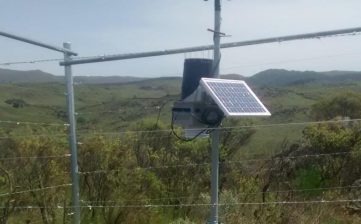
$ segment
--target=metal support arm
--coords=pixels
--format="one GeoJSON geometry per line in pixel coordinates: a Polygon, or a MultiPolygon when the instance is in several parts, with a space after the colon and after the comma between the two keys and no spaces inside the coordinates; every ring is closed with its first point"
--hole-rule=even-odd
{"type": "Polygon", "coordinates": [[[34,40],[33,40],[19,36],[12,34],[0,31],[0,36],[8,37],[8,38],[17,40],[19,41],[28,43],[34,45],[49,49],[60,52],[65,53],[66,53],[71,56],[77,56],[78,54],[70,50],[64,48],[58,47],[44,43],[34,40]]]}

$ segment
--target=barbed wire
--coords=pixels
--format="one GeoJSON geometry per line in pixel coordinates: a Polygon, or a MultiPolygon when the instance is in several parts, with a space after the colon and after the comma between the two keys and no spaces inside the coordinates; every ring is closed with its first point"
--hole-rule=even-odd
{"type": "MultiPolygon", "coordinates": [[[[197,163],[199,164],[193,163],[195,164],[189,164],[171,165],[163,166],[149,167],[145,167],[125,168],[126,171],[128,169],[136,170],[151,170],[162,169],[177,168],[192,167],[203,166],[207,166],[211,164],[209,163],[197,163]]],[[[77,173],[81,175],[92,174],[96,174],[114,172],[119,172],[124,170],[124,169],[113,169],[111,170],[103,170],[85,171],[81,171],[77,173]]]]}
{"type": "MultiPolygon", "coordinates": [[[[126,168],[122,169],[102,170],[87,171],[83,171],[77,172],[81,175],[92,174],[100,174],[105,173],[120,172],[128,169],[139,170],[155,170],[160,169],[179,168],[192,167],[205,166],[209,166],[212,164],[208,162],[206,163],[196,163],[182,164],[170,165],[160,166],[138,167],[126,168]]],[[[341,156],[348,155],[354,153],[358,153],[356,152],[336,152],[334,153],[310,154],[297,156],[284,156],[274,158],[252,159],[241,160],[235,161],[231,161],[219,162],[219,164],[223,164],[244,163],[251,162],[272,161],[276,160],[295,159],[301,159],[317,157],[336,156],[341,156]]]]}
{"type": "MultiPolygon", "coordinates": [[[[249,159],[238,161],[228,161],[223,163],[240,163],[249,162],[268,161],[282,160],[289,159],[299,159],[317,157],[336,156],[340,156],[347,155],[355,153],[360,153],[358,152],[354,152],[347,151],[343,152],[327,153],[314,154],[311,154],[295,156],[283,156],[272,158],[251,159],[249,159]]],[[[277,156],[277,155],[278,154],[274,155],[277,156]]]]}
{"type": "MultiPolygon", "coordinates": [[[[53,206],[39,206],[35,205],[19,206],[15,206],[12,208],[21,209],[60,209],[83,208],[93,209],[102,208],[156,208],[191,207],[202,207],[217,206],[215,205],[222,206],[254,206],[277,205],[295,205],[299,204],[302,205],[309,204],[307,205],[322,204],[335,204],[354,203],[361,202],[361,199],[339,199],[335,200],[316,200],[294,201],[280,201],[258,202],[246,202],[224,203],[215,204],[207,203],[201,203],[179,204],[149,204],[129,205],[125,204],[111,205],[92,205],[70,206],[65,206],[61,205],[53,206]]],[[[0,210],[8,207],[2,206],[0,210]]]]}
{"type": "MultiPolygon", "coordinates": [[[[209,129],[212,130],[221,130],[224,132],[238,132],[234,129],[243,129],[252,129],[252,128],[256,129],[265,128],[277,127],[298,126],[302,126],[322,124],[326,124],[349,123],[355,123],[361,121],[360,117],[356,119],[338,120],[320,121],[298,122],[279,123],[269,124],[264,124],[244,125],[236,126],[220,127],[209,129]]],[[[159,133],[163,133],[167,135],[163,136],[147,136],[141,135],[142,139],[160,139],[169,138],[169,135],[174,136],[170,134],[173,133],[171,129],[159,129],[155,130],[123,130],[116,132],[86,132],[78,131],[79,136],[95,136],[93,135],[119,137],[126,136],[126,134],[138,134],[159,133]]],[[[198,129],[185,129],[188,130],[200,130],[198,129]]]]}
{"type": "MultiPolygon", "coordinates": [[[[243,192],[237,194],[239,195],[247,195],[245,196],[252,195],[275,194],[276,194],[299,193],[317,191],[332,191],[336,190],[353,189],[361,188],[361,186],[359,185],[350,185],[346,186],[327,187],[319,188],[315,188],[295,189],[287,190],[269,191],[253,192],[247,193],[243,192]]],[[[190,199],[198,199],[203,198],[200,196],[196,197],[192,196],[181,196],[177,197],[172,197],[154,198],[148,199],[130,200],[126,200],[122,202],[131,202],[150,201],[160,201],[169,200],[190,199]]],[[[81,202],[90,204],[95,203],[102,203],[100,204],[109,203],[117,203],[117,201],[91,201],[81,200],[81,202]]]]}
{"type": "Polygon", "coordinates": [[[30,159],[28,160],[37,159],[53,159],[62,158],[66,158],[71,156],[71,154],[65,154],[63,155],[57,155],[41,156],[27,156],[11,157],[0,157],[0,161],[16,160],[23,159],[30,159]]]}
{"type": "MultiPolygon", "coordinates": [[[[242,125],[237,126],[217,127],[213,128],[209,128],[209,130],[230,130],[246,128],[263,128],[274,127],[297,126],[302,126],[320,124],[331,124],[356,122],[360,122],[361,118],[357,118],[353,119],[336,120],[320,121],[316,121],[294,122],[282,123],[264,124],[242,125]]],[[[115,132],[92,132],[88,133],[81,130],[78,131],[78,134],[85,136],[86,135],[111,135],[128,134],[137,133],[135,134],[150,133],[156,133],[167,132],[169,133],[173,130],[169,129],[159,129],[155,130],[122,130],[115,132]]],[[[48,136],[64,136],[68,134],[41,134],[39,135],[15,135],[18,137],[27,137],[48,136]]],[[[49,123],[47,123],[21,122],[26,123],[37,125],[45,125],[49,123]]],[[[11,136],[0,136],[0,139],[5,138],[11,138],[11,136]]],[[[199,130],[199,128],[191,128],[185,130],[199,130]]],[[[58,125],[68,126],[68,124],[55,124],[58,125]]],[[[11,121],[14,123],[19,123],[16,121],[11,121]]]]}
{"type": "MultiPolygon", "coordinates": [[[[8,136],[0,136],[0,139],[8,139],[20,137],[25,137],[23,138],[30,137],[65,137],[69,134],[64,134],[46,134],[24,135],[16,135],[12,134],[8,136]]],[[[120,135],[115,133],[106,135],[101,135],[102,132],[94,132],[84,133],[80,132],[79,134],[78,132],[78,137],[95,136],[103,136],[101,137],[109,136],[115,138],[121,138],[127,136],[124,134],[120,134],[120,135]]],[[[162,139],[166,138],[173,137],[170,132],[169,133],[165,133],[169,135],[155,136],[141,136],[143,140],[144,139],[162,139]]],[[[78,142],[79,145],[83,144],[82,142],[78,142]]],[[[141,137],[139,136],[134,136],[137,137],[141,137]]]]}
{"type": "MultiPolygon", "coordinates": [[[[333,120],[316,121],[294,122],[281,123],[265,124],[242,125],[236,126],[219,127],[209,128],[209,130],[230,130],[234,129],[251,128],[262,128],[273,127],[294,126],[302,126],[320,124],[346,123],[356,122],[360,122],[361,118],[355,118],[355,119],[333,120]]],[[[155,130],[121,130],[117,132],[94,132],[89,134],[96,135],[112,135],[130,133],[149,133],[166,132],[170,132],[173,130],[169,129],[159,129],[155,130]]],[[[201,128],[188,128],[184,130],[199,130],[203,128],[201,128]]],[[[83,134],[87,134],[85,133],[83,132],[83,134]]]]}
{"type": "Polygon", "coordinates": [[[26,190],[13,192],[8,193],[4,193],[0,194],[0,198],[1,197],[9,196],[17,194],[22,194],[31,192],[42,191],[52,189],[64,187],[68,187],[73,185],[71,183],[69,184],[64,184],[55,186],[51,186],[40,188],[26,190]]]}
{"type": "Polygon", "coordinates": [[[49,123],[39,122],[23,121],[18,121],[4,120],[0,120],[0,123],[12,124],[21,125],[32,125],[49,126],[63,126],[67,127],[70,125],[67,123],[49,123]]]}
{"type": "MultiPolygon", "coordinates": [[[[356,153],[358,152],[337,152],[335,153],[311,154],[296,156],[284,156],[273,158],[252,159],[248,159],[235,161],[231,161],[219,162],[219,164],[224,164],[245,163],[252,162],[273,161],[291,159],[299,159],[316,157],[337,156],[344,156],[356,153]]],[[[94,174],[118,172],[125,170],[133,169],[146,170],[154,170],[161,169],[180,168],[191,167],[208,166],[212,163],[190,163],[188,164],[181,164],[171,165],[159,166],[139,167],[119,169],[107,170],[84,171],[78,172],[79,175],[94,174]]],[[[24,159],[47,159],[66,158],[71,156],[71,154],[63,154],[65,155],[44,156],[40,156],[18,157],[14,157],[0,158],[0,162],[1,161],[24,159]]],[[[62,174],[68,174],[69,172],[67,171],[62,174]]],[[[276,156],[278,155],[273,155],[276,156]]]]}
{"type": "Polygon", "coordinates": [[[36,135],[14,135],[4,136],[0,136],[0,139],[8,139],[22,137],[26,138],[31,137],[60,137],[64,136],[63,137],[67,136],[67,134],[40,134],[36,135]]]}

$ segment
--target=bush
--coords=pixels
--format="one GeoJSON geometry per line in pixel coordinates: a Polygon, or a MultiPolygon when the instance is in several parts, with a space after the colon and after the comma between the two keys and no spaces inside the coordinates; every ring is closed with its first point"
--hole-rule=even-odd
{"type": "Polygon", "coordinates": [[[28,105],[24,100],[20,99],[8,99],[4,101],[6,102],[5,103],[10,105],[15,108],[21,108],[28,105]]]}

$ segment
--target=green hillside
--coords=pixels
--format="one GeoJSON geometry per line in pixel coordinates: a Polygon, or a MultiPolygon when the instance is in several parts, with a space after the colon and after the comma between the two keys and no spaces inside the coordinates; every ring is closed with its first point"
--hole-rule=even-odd
{"type": "Polygon", "coordinates": [[[1,69],[0,67],[0,83],[43,83],[54,82],[59,81],[57,77],[51,74],[43,72],[39,70],[25,71],[21,71],[6,69],[1,69]]]}
{"type": "MultiPolygon", "coordinates": [[[[158,78],[154,79],[135,81],[131,79],[129,83],[107,84],[75,84],[75,97],[78,126],[79,130],[108,131],[113,131],[124,129],[137,120],[147,118],[157,118],[159,114],[161,120],[168,125],[170,121],[170,109],[173,102],[179,98],[181,79],[177,78],[158,78]]],[[[255,91],[272,113],[272,117],[265,119],[252,119],[253,123],[280,123],[308,121],[312,119],[309,115],[311,105],[321,99],[347,91],[359,91],[361,74],[354,72],[333,72],[325,73],[288,71],[284,70],[266,70],[245,80],[254,86],[255,91]]],[[[41,83],[1,84],[0,95],[1,120],[44,122],[66,122],[65,86],[60,83],[53,82],[51,83],[41,83]],[[16,108],[4,101],[11,99],[21,99],[27,104],[20,108],[16,108]]],[[[246,145],[244,151],[257,151],[265,145],[273,145],[277,148],[277,144],[268,144],[267,135],[273,142],[276,138],[280,141],[297,138],[302,128],[292,127],[296,130],[290,131],[286,128],[277,128],[273,131],[266,128],[257,131],[254,136],[255,140],[246,145]],[[265,132],[272,133],[272,135],[263,133],[265,132]],[[257,140],[263,136],[261,141],[257,140]]],[[[277,149],[268,147],[266,151],[272,152],[277,149]]],[[[39,74],[30,79],[37,80],[39,74]]],[[[32,77],[34,72],[30,72],[27,76],[32,77]]],[[[226,78],[234,78],[236,75],[231,75],[226,78]]]]}
{"type": "MultiPolygon", "coordinates": [[[[23,71],[14,70],[6,69],[0,69],[0,83],[11,83],[15,84],[24,83],[64,83],[64,76],[56,76],[39,70],[23,71]]],[[[80,84],[101,84],[124,83],[143,80],[146,78],[133,77],[129,76],[106,76],[108,77],[100,76],[74,76],[74,82],[80,84]]]]}
{"type": "Polygon", "coordinates": [[[252,76],[248,79],[248,83],[260,86],[288,86],[310,84],[332,84],[349,83],[355,81],[361,81],[361,72],[341,71],[318,72],[310,71],[291,71],[279,69],[272,69],[263,71],[252,76]]]}
{"type": "MultiPolygon", "coordinates": [[[[174,101],[179,99],[181,78],[156,78],[125,83],[111,84],[75,84],[75,97],[78,126],[79,131],[101,131],[111,132],[123,130],[136,121],[147,118],[159,119],[169,126],[171,107],[174,101]]],[[[331,72],[332,73],[301,72],[278,70],[268,70],[246,79],[252,85],[255,92],[270,110],[272,114],[271,118],[259,119],[242,119],[238,122],[261,124],[284,123],[311,121],[310,110],[312,105],[321,99],[349,91],[359,92],[361,83],[357,73],[331,72]],[[328,77],[332,77],[333,83],[331,84],[328,77]],[[349,82],[350,77],[353,77],[354,82],[349,82]],[[345,80],[340,79],[345,76],[345,80]],[[334,80],[343,80],[338,82],[334,80]]],[[[65,85],[56,82],[51,83],[41,83],[1,84],[0,93],[0,120],[24,121],[58,123],[66,123],[65,85]],[[15,99],[24,101],[25,105],[21,107],[15,107],[5,101],[15,99]]],[[[303,126],[296,127],[268,128],[259,128],[252,137],[252,141],[242,147],[240,154],[257,152],[272,153],[276,151],[284,140],[293,140],[299,138],[303,126]]],[[[227,77],[236,78],[235,74],[227,77]]]]}

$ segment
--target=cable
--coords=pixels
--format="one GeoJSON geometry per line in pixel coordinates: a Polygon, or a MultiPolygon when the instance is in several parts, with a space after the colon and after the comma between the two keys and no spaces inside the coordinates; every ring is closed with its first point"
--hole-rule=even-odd
{"type": "MultiPolygon", "coordinates": [[[[186,141],[187,142],[192,141],[196,139],[204,133],[209,134],[214,131],[214,130],[219,128],[219,124],[220,126],[223,119],[223,117],[215,124],[206,124],[203,120],[199,119],[194,115],[191,112],[192,117],[202,124],[207,125],[207,127],[200,130],[200,128],[194,130],[200,131],[191,138],[187,138],[180,136],[175,132],[174,127],[174,121],[175,119],[173,111],[172,110],[171,128],[171,133],[180,140],[182,141],[186,141]]],[[[191,130],[193,129],[184,129],[187,130],[191,130]]]]}
{"type": "MultiPolygon", "coordinates": [[[[181,136],[180,136],[175,132],[173,128],[173,123],[172,125],[172,134],[178,139],[185,142],[189,142],[194,140],[196,139],[204,133],[208,134],[214,131],[216,129],[212,128],[208,127],[209,128],[205,128],[200,131],[194,136],[191,138],[185,138],[181,136]]],[[[185,130],[189,130],[191,129],[187,129],[185,130]]],[[[195,129],[198,130],[200,129],[195,129]]]]}
{"type": "MultiPolygon", "coordinates": [[[[164,101],[163,103],[160,107],[158,104],[159,109],[158,107],[158,113],[155,125],[155,127],[157,127],[160,119],[161,113],[161,112],[164,108],[166,105],[167,104],[172,101],[172,99],[168,99],[170,98],[166,99],[165,103],[164,101]]],[[[172,119],[173,119],[173,115],[172,114],[172,119]]],[[[173,120],[172,121],[173,124],[173,120]]],[[[178,98],[178,95],[177,96],[178,98]]]]}
{"type": "Polygon", "coordinates": [[[171,128],[171,132],[174,136],[180,140],[185,142],[189,142],[194,140],[204,133],[205,132],[206,132],[208,128],[205,128],[201,130],[197,129],[195,130],[200,131],[197,134],[191,138],[186,138],[178,135],[174,129],[174,115],[172,114],[171,128]]]}
{"type": "Polygon", "coordinates": [[[20,194],[32,192],[41,191],[45,190],[58,188],[63,187],[67,187],[73,185],[71,184],[64,184],[62,185],[52,186],[40,188],[27,190],[19,191],[10,193],[6,193],[0,194],[0,197],[8,196],[16,194],[20,194]]]}

